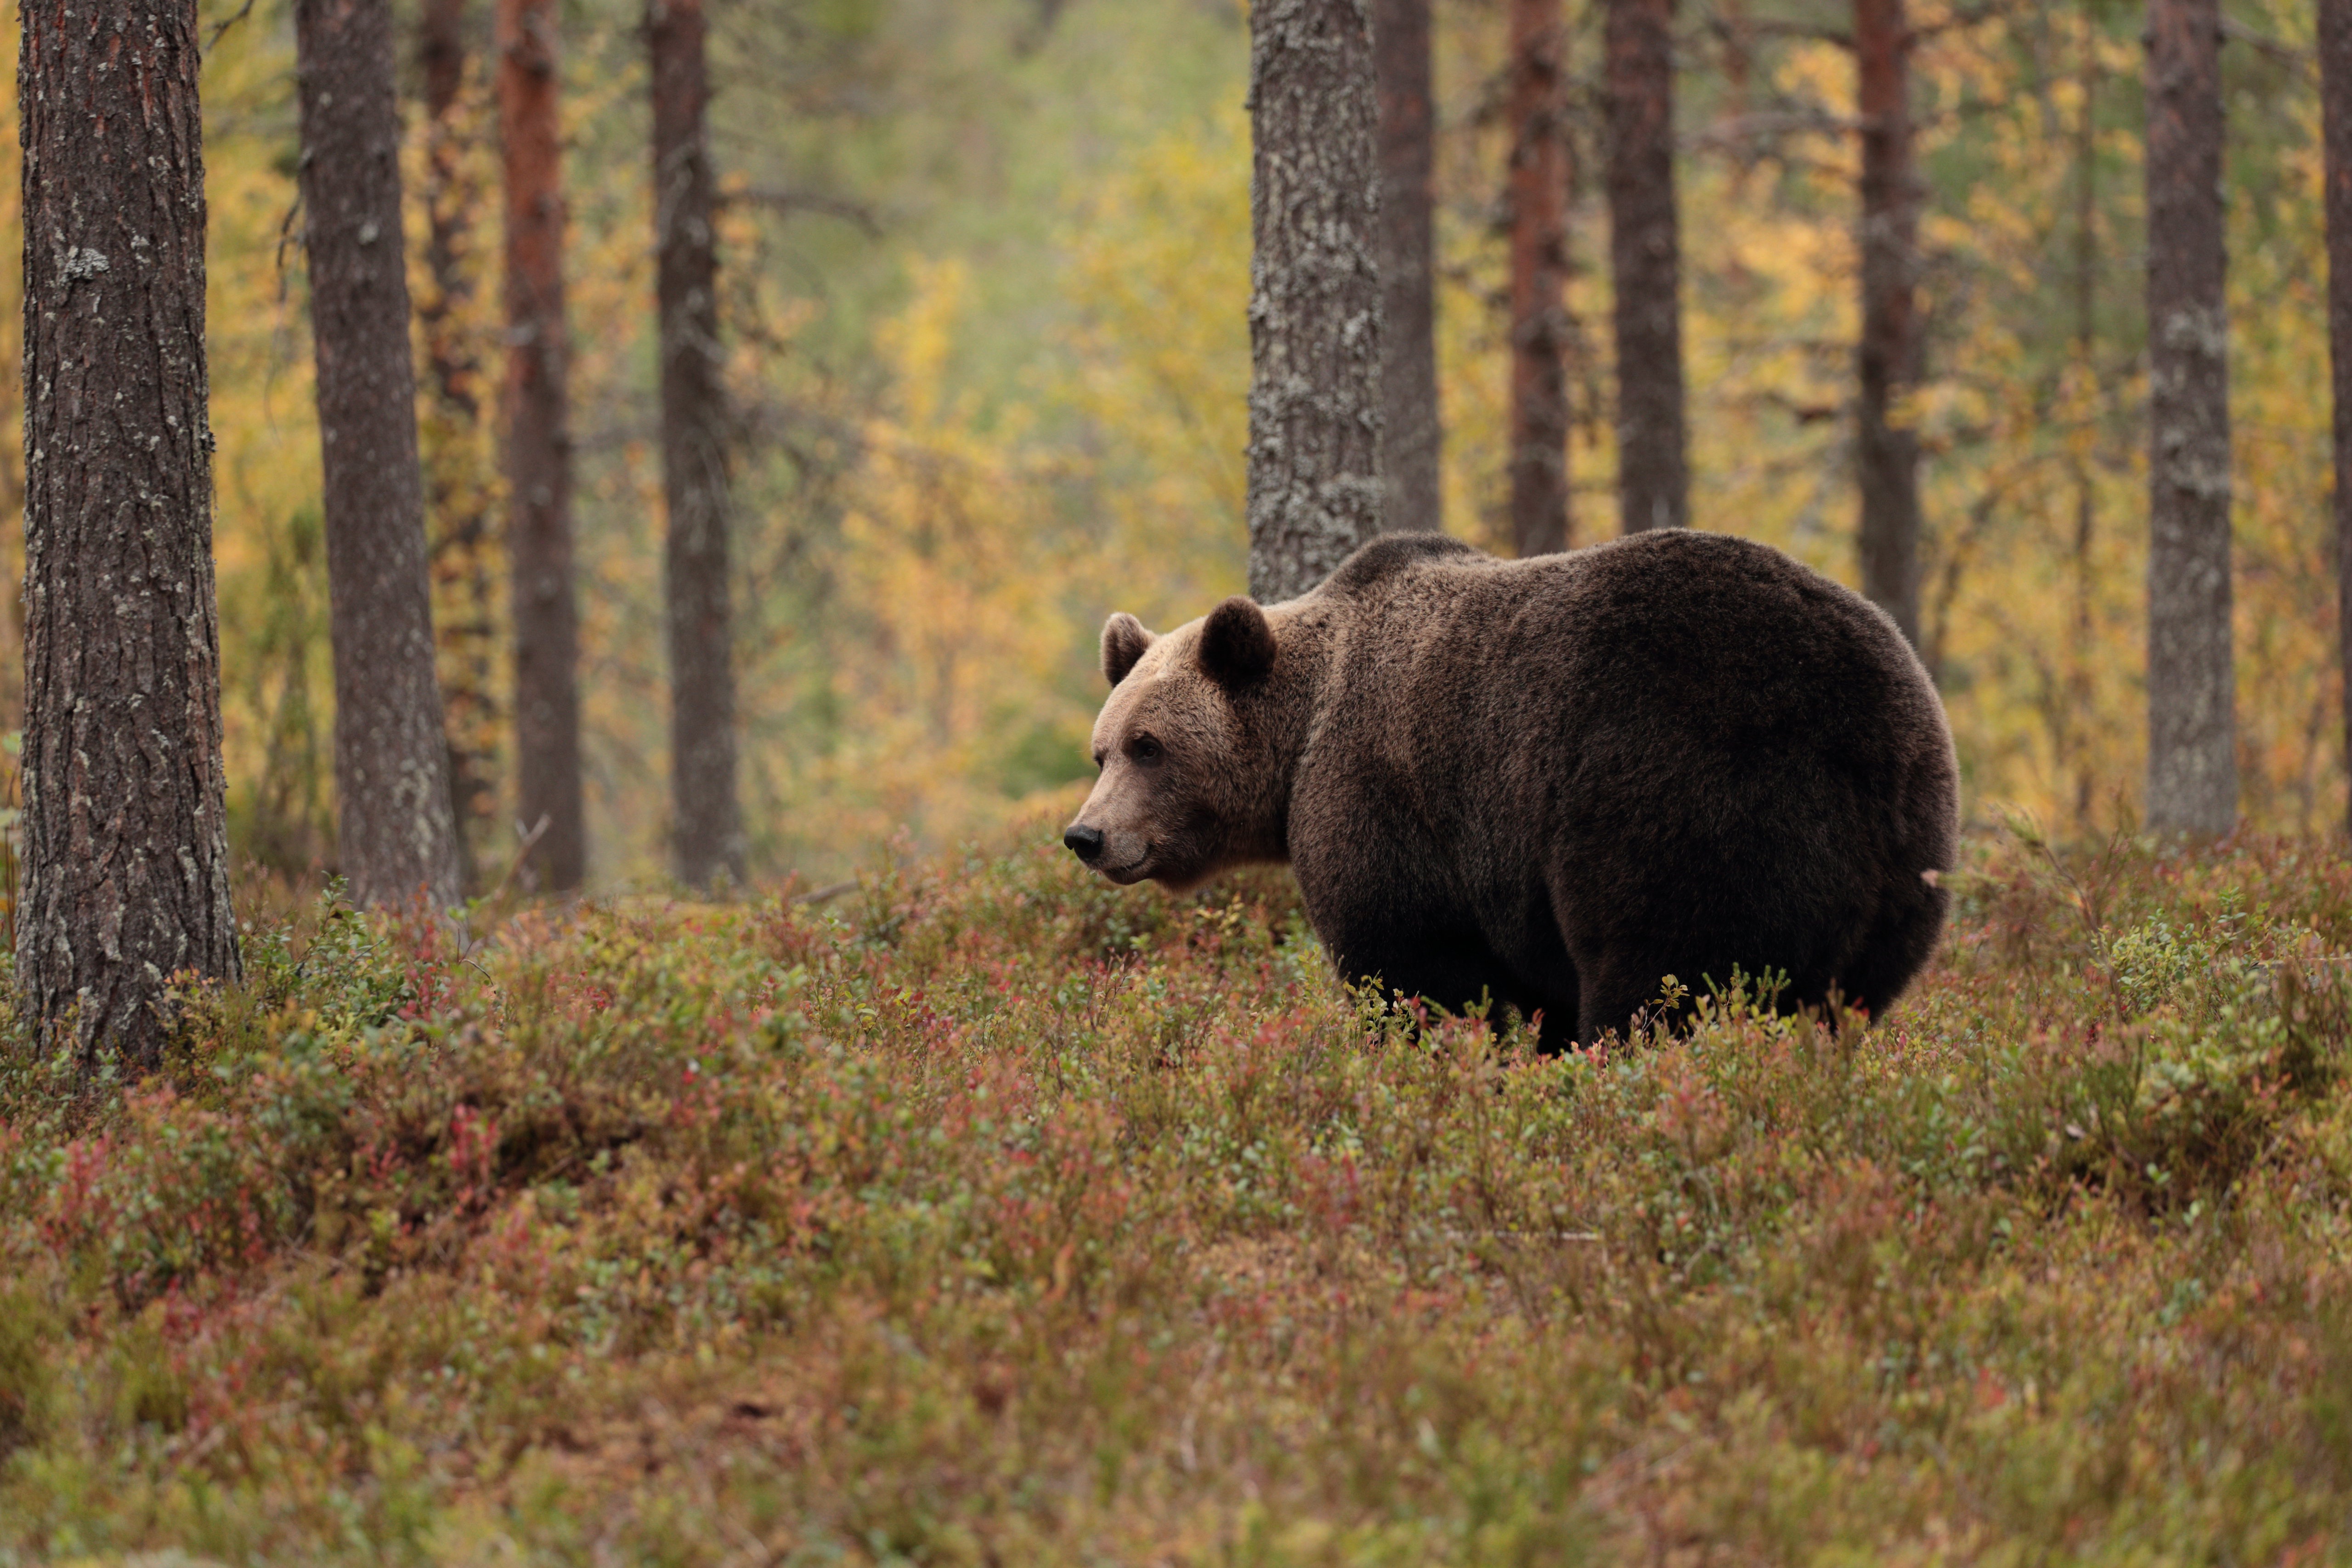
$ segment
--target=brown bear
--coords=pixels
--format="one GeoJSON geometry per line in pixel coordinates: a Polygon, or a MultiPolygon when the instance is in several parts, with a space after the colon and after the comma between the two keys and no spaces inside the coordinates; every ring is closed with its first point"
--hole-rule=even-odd
{"type": "Polygon", "coordinates": [[[1929,956],[1944,920],[1957,835],[1957,766],[1945,715],[1925,669],[1891,620],[1874,605],[1768,546],[1721,534],[1664,529],[1562,554],[1503,562],[1439,534],[1391,534],[1361,549],[1311,593],[1265,608],[1239,596],[1164,637],[1117,614],[1103,627],[1102,666],[1113,689],[1092,734],[1100,777],[1064,840],[1085,862],[1122,885],[1150,878],[1180,891],[1240,862],[1289,862],[1313,927],[1342,974],[1454,1010],[1486,999],[1540,1016],[1545,1049],[1629,1031],[1671,974],[1691,989],[1782,972],[1781,1006],[1819,1005],[1834,992],[1875,1015],[1893,1002],[1929,956]]]}

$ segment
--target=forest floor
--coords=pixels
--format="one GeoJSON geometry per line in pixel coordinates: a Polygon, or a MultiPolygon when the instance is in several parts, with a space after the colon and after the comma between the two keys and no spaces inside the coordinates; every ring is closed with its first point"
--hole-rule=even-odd
{"type": "Polygon", "coordinates": [[[431,922],[372,923],[321,903],[248,926],[245,984],[191,1001],[184,1044],[158,1077],[86,1091],[18,1047],[0,1079],[0,1561],[798,1563],[2296,1563],[2352,1554],[2352,864],[2342,845],[2242,838],[2200,855],[2128,842],[2061,854],[2008,836],[1974,841],[1939,961],[1889,1020],[1833,1032],[1721,1000],[1694,1034],[1548,1061],[1468,1023],[1404,1032],[1331,981],[1283,875],[1251,875],[1184,900],[1098,885],[1050,846],[878,872],[834,902],[614,900],[507,918],[468,955],[431,922]]]}

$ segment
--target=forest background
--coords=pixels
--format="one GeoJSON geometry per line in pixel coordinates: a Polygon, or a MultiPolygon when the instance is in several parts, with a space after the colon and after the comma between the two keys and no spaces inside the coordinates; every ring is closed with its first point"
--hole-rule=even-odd
{"type": "MultiPolygon", "coordinates": [[[[1231,0],[748,0],[712,10],[713,142],[725,202],[720,253],[736,464],[737,637],[744,809],[753,877],[836,874],[903,827],[924,847],[985,832],[1087,772],[1097,626],[1111,608],[1169,626],[1244,586],[1249,226],[1245,13],[1231,0]]],[[[2143,769],[2146,408],[2140,7],[2095,4],[1920,6],[1912,76],[1921,173],[1927,376],[1905,410],[1923,441],[1923,650],[1950,708],[1971,818],[2013,805],[2071,835],[2134,821],[2143,769]]],[[[1853,65],[1833,5],[1685,0],[1676,24],[1693,521],[1775,543],[1843,581],[1855,582],[1852,399],[1857,321],[1853,65]]],[[[333,863],[332,699],[289,7],[206,4],[210,322],[226,747],[234,847],[296,877],[333,863]]],[[[2241,809],[2252,826],[2307,833],[2340,819],[2344,782],[2332,553],[2319,107],[2308,6],[2237,0],[2225,50],[2241,809]]],[[[646,86],[638,5],[579,0],[562,9],[584,732],[593,876],[604,885],[659,878],[669,842],[646,86]]],[[[1436,6],[1440,370],[1447,531],[1507,551],[1501,0],[1436,6]]],[[[1617,532],[1599,107],[1600,6],[1574,5],[1573,542],[1617,532]]],[[[436,508],[436,609],[456,737],[505,780],[503,591],[436,508]]],[[[447,320],[480,365],[499,360],[497,121],[487,88],[488,7],[476,7],[457,127],[470,291],[447,320]]],[[[420,405],[429,493],[496,502],[495,428],[420,405]]],[[[405,61],[412,287],[429,302],[420,73],[405,61]]],[[[468,819],[478,859],[496,864],[515,843],[510,786],[468,819]]],[[[21,440],[0,437],[0,498],[21,508],[21,440]]],[[[14,725],[21,668],[0,663],[0,721],[14,725]]],[[[0,175],[13,243],[17,180],[0,175]]]]}

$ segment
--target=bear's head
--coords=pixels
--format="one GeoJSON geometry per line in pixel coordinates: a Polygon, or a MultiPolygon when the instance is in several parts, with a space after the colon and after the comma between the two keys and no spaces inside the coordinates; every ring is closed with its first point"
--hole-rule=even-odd
{"type": "Polygon", "coordinates": [[[1286,704],[1282,654],[1275,626],[1258,604],[1234,596],[1201,620],[1157,637],[1129,614],[1113,615],[1102,629],[1102,668],[1113,689],[1093,731],[1092,747],[1101,775],[1063,842],[1090,866],[1122,886],[1150,878],[1179,892],[1236,863],[1282,858],[1286,784],[1281,718],[1286,704]]]}

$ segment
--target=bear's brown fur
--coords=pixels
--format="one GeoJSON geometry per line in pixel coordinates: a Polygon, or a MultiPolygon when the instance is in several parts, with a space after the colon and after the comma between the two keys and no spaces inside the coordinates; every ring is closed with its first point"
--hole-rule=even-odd
{"type": "Polygon", "coordinates": [[[1888,617],[1859,596],[1765,546],[1723,535],[1668,529],[1559,555],[1505,563],[1436,534],[1390,535],[1364,548],[1307,595],[1269,607],[1229,598],[1205,618],[1158,637],[1123,614],[1104,626],[1102,659],[1113,689],[1093,733],[1101,776],[1065,842],[1118,883],[1151,878],[1180,890],[1239,862],[1289,861],[1315,930],[1342,973],[1455,1009],[1486,997],[1542,1017],[1547,1047],[1627,1029],[1671,973],[1687,987],[1785,971],[1782,1005],[1819,1005],[1833,991],[1876,1014],[1892,1003],[1929,955],[1944,919],[1957,834],[1957,770],[1946,718],[1925,670],[1888,617]]]}

